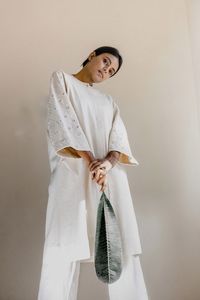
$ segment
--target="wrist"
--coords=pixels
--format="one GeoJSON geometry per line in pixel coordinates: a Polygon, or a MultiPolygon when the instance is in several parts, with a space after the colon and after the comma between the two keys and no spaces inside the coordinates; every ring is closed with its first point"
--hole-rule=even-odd
{"type": "Polygon", "coordinates": [[[121,153],[117,151],[110,151],[105,158],[109,161],[113,168],[115,166],[119,159],[121,153]]]}
{"type": "Polygon", "coordinates": [[[114,164],[108,159],[106,159],[106,168],[107,172],[111,169],[113,168],[114,164]]]}
{"type": "Polygon", "coordinates": [[[92,162],[95,158],[92,152],[90,151],[77,151],[79,156],[86,160],[88,163],[92,162]]]}

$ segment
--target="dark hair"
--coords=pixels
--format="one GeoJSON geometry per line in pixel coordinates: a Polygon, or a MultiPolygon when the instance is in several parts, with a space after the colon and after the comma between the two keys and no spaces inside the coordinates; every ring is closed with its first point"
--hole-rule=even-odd
{"type": "MultiPolygon", "coordinates": [[[[118,49],[117,49],[113,47],[107,46],[104,46],[100,47],[94,50],[96,54],[96,56],[97,56],[103,53],[109,53],[113,55],[118,58],[119,64],[118,69],[116,71],[111,77],[115,75],[117,73],[121,66],[123,61],[122,57],[119,52],[118,49]]],[[[88,58],[80,65],[84,67],[89,61],[88,58]]]]}

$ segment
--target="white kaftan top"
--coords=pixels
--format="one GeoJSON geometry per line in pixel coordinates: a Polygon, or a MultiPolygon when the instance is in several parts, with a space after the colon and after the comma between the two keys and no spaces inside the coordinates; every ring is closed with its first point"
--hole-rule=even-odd
{"type": "Polygon", "coordinates": [[[52,73],[50,81],[50,86],[47,110],[47,132],[48,150],[51,173],[50,181],[48,190],[49,194],[46,217],[45,246],[50,247],[61,247],[66,254],[66,258],[70,261],[79,260],[90,261],[94,261],[94,245],[96,224],[97,208],[101,197],[100,186],[95,182],[91,180],[91,174],[88,168],[88,163],[76,153],[75,149],[84,151],[91,151],[95,158],[104,158],[110,150],[115,150],[121,152],[119,162],[108,172],[108,186],[105,191],[114,209],[119,225],[122,237],[123,251],[124,255],[129,254],[141,254],[141,247],[136,219],[129,187],[126,171],[123,165],[130,165],[135,166],[139,164],[136,159],[132,155],[125,126],[120,116],[119,108],[110,95],[106,94],[71,75],[59,70],[52,73]],[[62,148],[67,148],[67,151],[63,151],[62,148]]]}

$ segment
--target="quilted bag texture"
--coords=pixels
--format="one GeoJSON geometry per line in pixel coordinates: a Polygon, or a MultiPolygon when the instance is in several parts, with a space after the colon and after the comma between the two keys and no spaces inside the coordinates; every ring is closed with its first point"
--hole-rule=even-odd
{"type": "Polygon", "coordinates": [[[116,281],[120,277],[122,270],[122,245],[120,232],[114,211],[112,206],[104,191],[102,193],[98,207],[97,214],[96,232],[95,241],[95,268],[96,274],[99,279],[105,283],[112,283],[116,281]]]}

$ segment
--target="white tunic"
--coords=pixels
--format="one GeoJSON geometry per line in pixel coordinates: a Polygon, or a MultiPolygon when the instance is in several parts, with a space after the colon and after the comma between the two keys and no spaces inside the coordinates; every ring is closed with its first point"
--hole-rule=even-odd
{"type": "Polygon", "coordinates": [[[90,261],[94,261],[94,244],[96,224],[97,209],[101,195],[100,186],[95,182],[91,180],[91,174],[88,168],[88,163],[74,151],[70,151],[70,148],[64,153],[58,150],[68,147],[84,151],[91,151],[95,158],[104,158],[110,150],[115,150],[121,152],[120,158],[118,162],[108,173],[108,186],[105,191],[114,209],[119,225],[122,237],[123,251],[124,255],[134,254],[138,254],[142,253],[135,213],[126,172],[125,165],[130,165],[135,166],[139,164],[133,156],[131,151],[125,126],[121,118],[119,108],[111,96],[81,81],[72,75],[59,70],[52,73],[50,81],[50,85],[47,110],[47,132],[48,150],[51,173],[50,181],[48,190],[49,194],[46,216],[45,247],[61,247],[66,255],[66,259],[70,261],[79,260],[90,261]]]}

